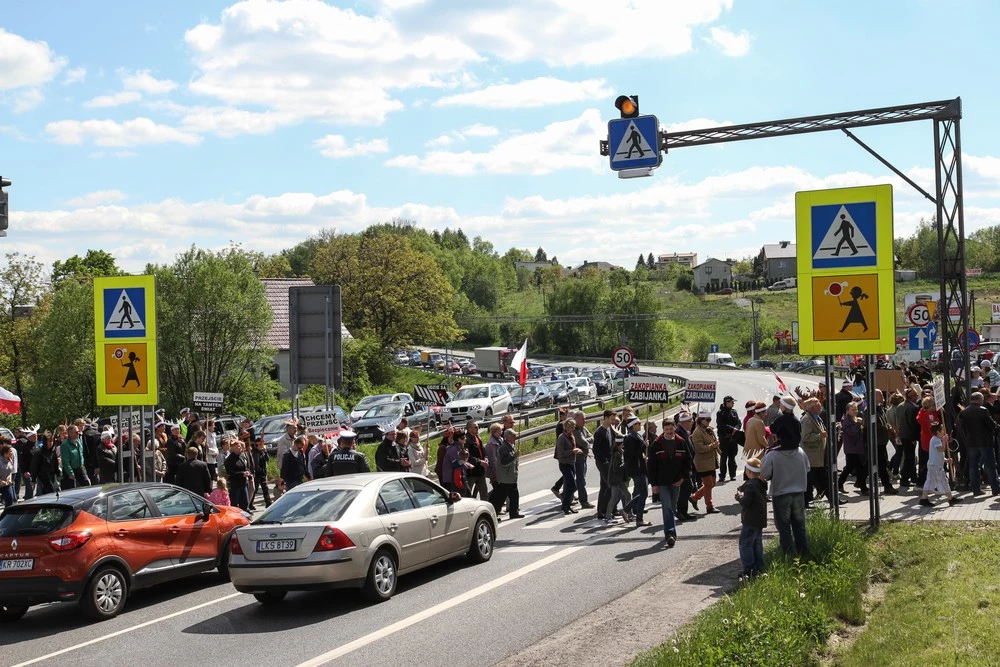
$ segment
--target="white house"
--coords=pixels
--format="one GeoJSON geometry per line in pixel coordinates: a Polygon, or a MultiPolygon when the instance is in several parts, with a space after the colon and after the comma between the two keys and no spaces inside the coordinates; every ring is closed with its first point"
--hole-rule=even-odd
{"type": "Polygon", "coordinates": [[[710,258],[704,262],[693,267],[693,284],[695,289],[707,293],[714,292],[720,289],[731,287],[735,262],[731,260],[721,260],[714,258],[710,258]]]}

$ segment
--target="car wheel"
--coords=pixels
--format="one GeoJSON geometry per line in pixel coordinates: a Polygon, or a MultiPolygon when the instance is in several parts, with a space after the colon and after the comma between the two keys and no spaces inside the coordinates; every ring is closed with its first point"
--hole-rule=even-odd
{"type": "Polygon", "coordinates": [[[106,567],[97,571],[90,580],[80,601],[81,607],[85,615],[94,620],[101,621],[113,618],[120,613],[124,607],[128,592],[128,584],[124,575],[115,567],[106,567]]]}
{"type": "Polygon", "coordinates": [[[256,600],[263,605],[275,605],[281,603],[287,595],[287,591],[269,591],[265,592],[253,593],[256,600]]]}
{"type": "Polygon", "coordinates": [[[467,554],[470,559],[476,563],[483,563],[490,560],[494,547],[495,536],[493,527],[489,520],[485,518],[480,518],[477,522],[473,534],[472,543],[467,554]]]}
{"type": "Polygon", "coordinates": [[[397,580],[397,567],[395,558],[390,550],[384,548],[377,551],[372,559],[362,592],[365,598],[372,602],[383,602],[389,600],[395,591],[397,580]]]}
{"type": "Polygon", "coordinates": [[[230,582],[230,576],[229,568],[230,560],[230,539],[227,538],[223,547],[222,553],[220,555],[219,564],[217,569],[219,577],[222,582],[230,582]]]}
{"type": "Polygon", "coordinates": [[[493,414],[493,409],[488,407],[485,411],[484,415],[486,419],[489,419],[493,414]]]}
{"type": "Polygon", "coordinates": [[[0,605],[0,623],[14,622],[22,618],[26,613],[28,609],[28,605],[0,605]]]}

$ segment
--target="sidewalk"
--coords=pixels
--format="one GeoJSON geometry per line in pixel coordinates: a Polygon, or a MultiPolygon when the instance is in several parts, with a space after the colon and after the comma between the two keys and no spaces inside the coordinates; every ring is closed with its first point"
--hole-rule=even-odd
{"type": "MultiPolygon", "coordinates": [[[[935,506],[930,508],[919,505],[920,492],[912,490],[896,496],[880,495],[880,517],[884,521],[1000,521],[1000,497],[993,497],[987,486],[984,495],[975,497],[968,492],[960,492],[958,495],[961,501],[950,507],[941,495],[930,498],[935,506]]],[[[843,520],[866,522],[870,519],[869,501],[867,496],[861,496],[851,489],[847,503],[841,503],[840,515],[843,520]]]]}

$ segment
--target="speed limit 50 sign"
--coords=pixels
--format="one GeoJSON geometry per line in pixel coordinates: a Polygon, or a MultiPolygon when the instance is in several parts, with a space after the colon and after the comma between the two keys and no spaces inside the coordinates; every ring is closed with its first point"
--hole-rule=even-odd
{"type": "Polygon", "coordinates": [[[928,325],[930,321],[930,312],[927,306],[921,303],[917,303],[910,307],[907,312],[907,319],[913,326],[920,327],[924,327],[928,325]]]}
{"type": "Polygon", "coordinates": [[[634,354],[631,349],[623,346],[618,348],[613,352],[612,361],[615,366],[621,369],[626,369],[633,365],[634,359],[634,354]]]}

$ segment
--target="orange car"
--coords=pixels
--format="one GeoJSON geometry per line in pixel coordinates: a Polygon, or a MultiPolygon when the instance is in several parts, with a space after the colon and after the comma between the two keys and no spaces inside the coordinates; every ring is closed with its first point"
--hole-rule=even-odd
{"type": "Polygon", "coordinates": [[[250,515],[235,507],[217,506],[181,488],[167,484],[141,483],[86,487],[45,495],[8,507],[0,517],[0,622],[20,619],[31,605],[57,601],[78,602],[86,615],[95,620],[107,620],[121,612],[130,591],[215,569],[228,580],[229,541],[232,531],[249,523],[250,515]]]}

